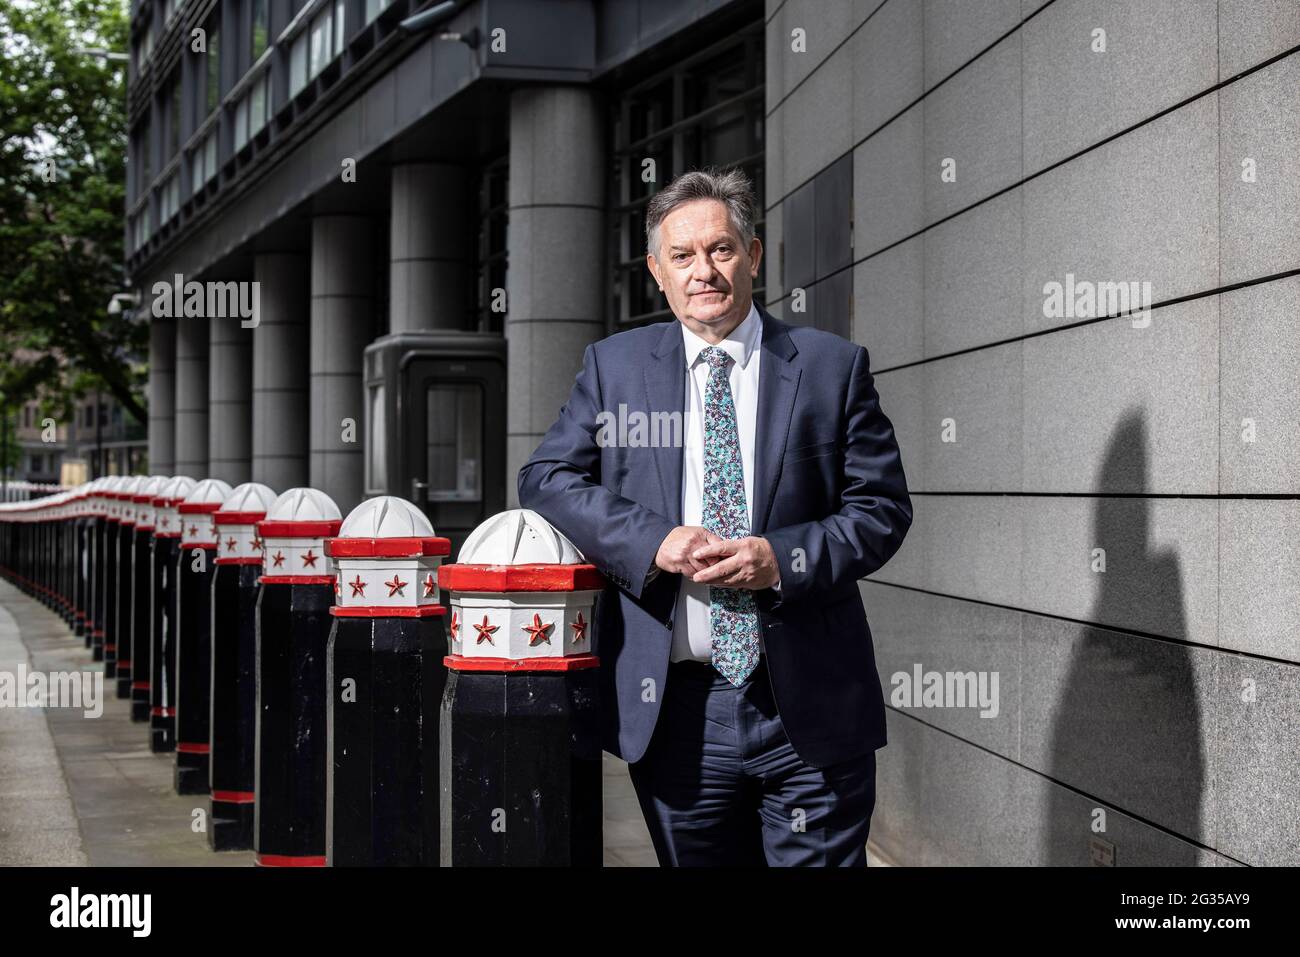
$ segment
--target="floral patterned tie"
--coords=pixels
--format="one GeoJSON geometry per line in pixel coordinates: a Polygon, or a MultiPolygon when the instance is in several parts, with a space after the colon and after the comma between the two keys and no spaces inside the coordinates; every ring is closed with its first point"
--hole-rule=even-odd
{"type": "MultiPolygon", "coordinates": [[[[729,355],[720,348],[710,345],[699,354],[710,366],[704,401],[704,477],[702,510],[704,527],[724,539],[747,537],[750,533],[741,453],[734,403],[728,379],[729,355]]],[[[760,653],[758,618],[753,592],[747,589],[710,586],[711,664],[733,685],[741,685],[757,666],[760,653]]]]}

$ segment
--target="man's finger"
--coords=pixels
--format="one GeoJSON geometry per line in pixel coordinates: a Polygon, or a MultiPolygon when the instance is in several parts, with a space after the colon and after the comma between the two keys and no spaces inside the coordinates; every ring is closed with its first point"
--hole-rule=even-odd
{"type": "Polygon", "coordinates": [[[719,539],[719,540],[697,547],[690,552],[691,557],[697,559],[710,559],[735,554],[739,547],[739,539],[719,539]]]}
{"type": "Polygon", "coordinates": [[[698,572],[692,577],[695,582],[705,582],[713,584],[721,584],[734,573],[744,568],[744,562],[739,556],[734,556],[718,562],[698,572]]]}

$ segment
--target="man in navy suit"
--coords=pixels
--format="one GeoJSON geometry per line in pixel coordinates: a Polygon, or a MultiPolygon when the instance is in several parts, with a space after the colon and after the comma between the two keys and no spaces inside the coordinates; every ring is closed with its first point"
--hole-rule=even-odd
{"type": "Polygon", "coordinates": [[[763,248],[754,234],[754,198],[742,171],[686,172],[654,196],[646,210],[647,264],[677,319],[625,331],[588,346],[568,402],[518,477],[519,500],[566,534],[609,580],[595,607],[594,649],[601,659],[603,746],[626,760],[661,865],[863,865],[875,790],[875,750],[886,744],[884,702],[858,582],[891,559],[911,525],[912,509],[892,424],[879,405],[866,349],[829,332],[784,324],[751,299],[763,248]]]}

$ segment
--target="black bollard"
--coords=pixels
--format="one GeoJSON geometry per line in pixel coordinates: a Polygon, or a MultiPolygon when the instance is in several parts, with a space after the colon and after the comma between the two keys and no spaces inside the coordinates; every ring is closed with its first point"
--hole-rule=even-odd
{"type": "Polygon", "coordinates": [[[154,600],[152,500],[167,478],[152,475],[139,481],[132,497],[133,517],[131,556],[132,572],[130,630],[119,642],[118,659],[119,678],[122,678],[123,660],[127,658],[131,692],[131,718],[133,722],[147,723],[150,719],[149,641],[155,620],[161,609],[154,600]]]}
{"type": "Polygon", "coordinates": [[[268,486],[248,482],[236,487],[219,510],[213,514],[218,535],[218,554],[213,581],[211,642],[212,646],[210,756],[211,817],[208,829],[209,843],[213,850],[252,848],[254,811],[256,688],[256,613],[262,549],[255,527],[276,497],[268,486]]]}
{"type": "Polygon", "coordinates": [[[326,818],[327,856],[330,866],[437,866],[439,862],[438,711],[446,676],[444,658],[447,646],[441,619],[447,610],[437,602],[437,567],[449,551],[449,539],[437,537],[423,512],[401,498],[381,497],[362,502],[344,521],[338,538],[327,540],[326,552],[337,561],[339,589],[328,649],[328,748],[326,818]]]}
{"type": "MultiPolygon", "coordinates": [[[[153,607],[151,630],[148,643],[150,723],[150,748],[153,753],[168,753],[175,749],[175,639],[178,593],[175,578],[180,529],[177,506],[195,488],[195,481],[187,476],[176,476],[162,482],[151,499],[152,544],[150,577],[153,607]]],[[[139,671],[144,672],[144,663],[141,659],[139,671]]]]}
{"type": "MultiPolygon", "coordinates": [[[[94,661],[105,661],[107,646],[115,643],[119,589],[119,577],[118,572],[120,557],[118,541],[121,528],[121,501],[118,497],[122,486],[129,480],[123,477],[111,477],[106,485],[103,497],[105,512],[105,536],[101,553],[103,557],[98,572],[102,594],[103,607],[101,623],[102,634],[96,636],[92,656],[94,661]]],[[[130,698],[129,682],[125,688],[119,683],[117,687],[117,698],[130,698]]]]}
{"type": "Polygon", "coordinates": [[[592,651],[593,604],[606,583],[594,565],[587,564],[574,545],[534,511],[518,509],[497,514],[480,525],[466,540],[457,563],[440,567],[439,583],[451,596],[449,673],[441,711],[442,865],[447,866],[602,866],[603,855],[602,752],[599,722],[599,661],[592,651]]]}
{"type": "Polygon", "coordinates": [[[207,794],[209,790],[212,596],[218,535],[212,518],[233,490],[221,480],[209,479],[200,482],[177,508],[181,534],[176,570],[178,592],[176,666],[176,756],[174,781],[176,792],[183,794],[207,794]]]}
{"type": "Polygon", "coordinates": [[[259,866],[324,866],[326,862],[326,750],[327,648],[332,619],[329,612],[335,596],[335,579],[324,549],[325,539],[338,533],[342,519],[336,504],[327,495],[311,488],[295,488],[281,494],[258,527],[263,544],[263,572],[257,610],[257,702],[254,848],[259,866]]]}
{"type": "Polygon", "coordinates": [[[130,650],[132,638],[134,587],[134,573],[135,513],[134,494],[147,477],[133,475],[120,483],[115,496],[118,521],[117,548],[115,572],[116,586],[115,625],[105,644],[105,679],[117,678],[118,696],[134,701],[134,690],[130,670],[130,650]],[[119,660],[122,656],[128,660],[127,677],[118,677],[119,660]]]}

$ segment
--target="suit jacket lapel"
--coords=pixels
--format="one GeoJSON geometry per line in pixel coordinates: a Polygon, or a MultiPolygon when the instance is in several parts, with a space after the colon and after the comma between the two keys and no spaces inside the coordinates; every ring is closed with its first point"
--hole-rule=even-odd
{"type": "Polygon", "coordinates": [[[784,454],[801,371],[792,361],[798,351],[788,333],[788,326],[757,305],[758,312],[763,321],[762,356],[760,367],[756,424],[754,493],[752,535],[765,531],[781,473],[784,454]]]}
{"type": "MultiPolygon", "coordinates": [[[[686,375],[684,346],[679,321],[675,320],[669,324],[652,354],[653,358],[644,368],[647,413],[653,418],[655,413],[676,411],[682,418],[683,434],[686,425],[684,408],[686,375]]],[[[677,525],[682,523],[681,493],[684,449],[682,443],[661,449],[653,456],[663,498],[663,514],[677,525]]]]}

